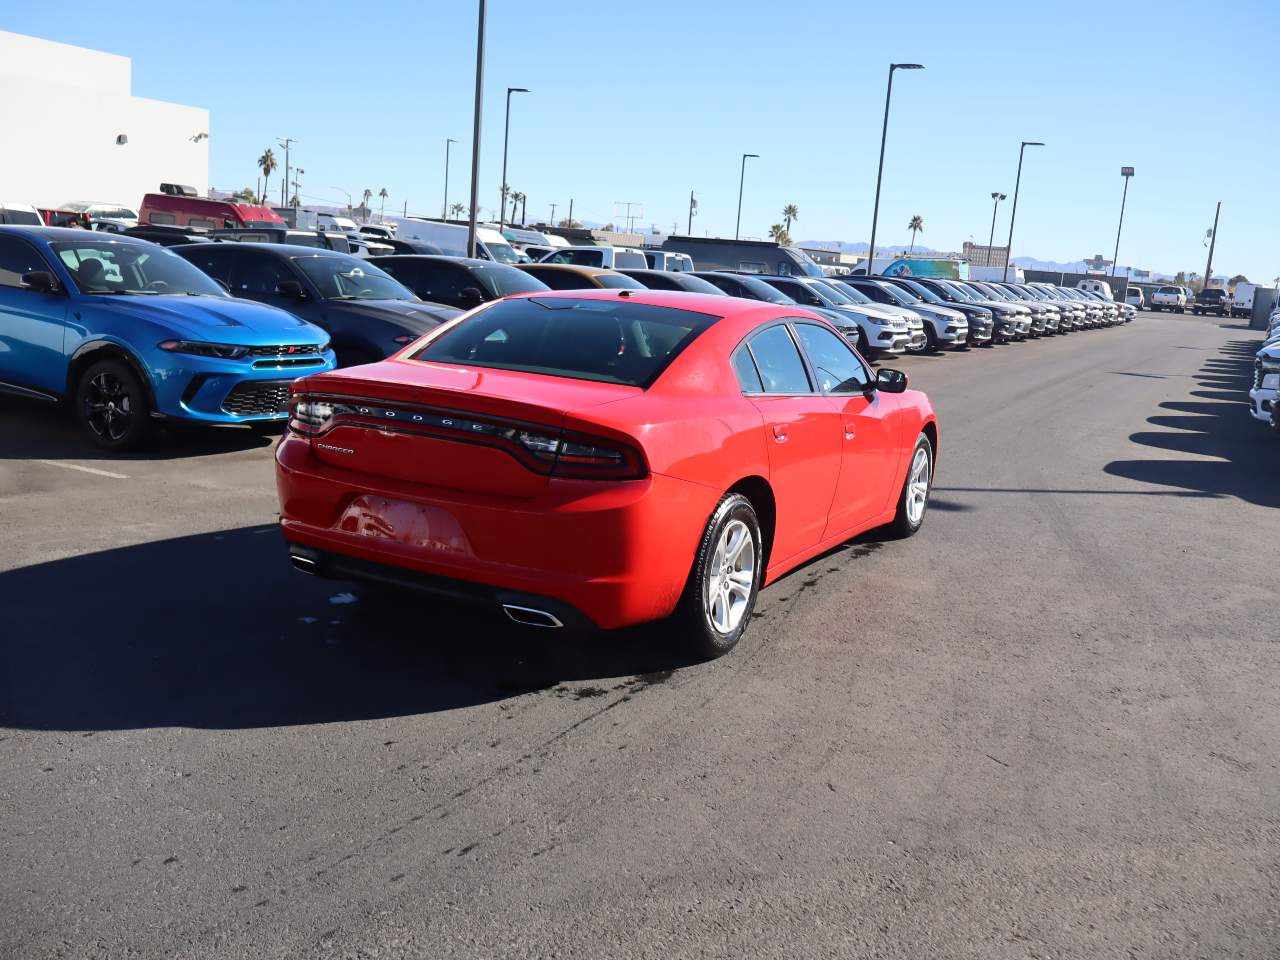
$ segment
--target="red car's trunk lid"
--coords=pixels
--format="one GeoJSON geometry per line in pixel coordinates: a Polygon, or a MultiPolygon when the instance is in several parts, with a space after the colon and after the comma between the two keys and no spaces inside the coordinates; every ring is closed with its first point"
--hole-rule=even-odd
{"type": "Polygon", "coordinates": [[[315,457],[342,469],[476,493],[523,498],[533,497],[547,485],[547,474],[538,470],[528,447],[516,437],[559,437],[565,415],[640,393],[635,387],[484,368],[397,360],[334,372],[307,379],[302,394],[341,401],[344,413],[311,441],[315,457]]]}

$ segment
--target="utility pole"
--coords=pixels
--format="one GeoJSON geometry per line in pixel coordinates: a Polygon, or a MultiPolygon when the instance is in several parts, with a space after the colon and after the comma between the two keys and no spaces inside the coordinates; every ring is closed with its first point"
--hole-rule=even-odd
{"type": "Polygon", "coordinates": [[[551,215],[550,226],[556,226],[555,216],[555,212],[557,205],[556,203],[550,203],[551,215]]]}
{"type": "Polygon", "coordinates": [[[296,141],[292,138],[287,137],[282,139],[278,139],[278,144],[284,148],[286,157],[286,164],[285,175],[282,184],[282,194],[281,207],[288,206],[287,198],[287,188],[289,184],[290,162],[290,148],[292,143],[296,141]]]}
{"type": "Polygon", "coordinates": [[[568,222],[567,226],[572,229],[573,223],[573,212],[574,200],[572,197],[569,204],[568,218],[568,222]]]}
{"type": "MultiPolygon", "coordinates": [[[[641,202],[616,201],[615,206],[623,206],[627,209],[623,219],[627,220],[627,232],[634,232],[634,217],[631,212],[632,206],[641,207],[641,202]]],[[[644,216],[642,211],[635,216],[644,216]]]]}
{"type": "Polygon", "coordinates": [[[1211,271],[1219,219],[1221,206],[1221,201],[1219,201],[1216,208],[1214,224],[1211,235],[1208,256],[1204,281],[1204,287],[1208,287],[1212,275],[1211,271]]]}
{"type": "Polygon", "coordinates": [[[690,195],[687,234],[692,236],[692,219],[696,212],[697,208],[697,202],[694,196],[694,192],[691,190],[690,195]]]}
{"type": "Polygon", "coordinates": [[[474,107],[472,164],[468,237],[468,257],[475,258],[477,250],[476,239],[477,208],[483,97],[483,83],[486,16],[486,0],[478,0],[478,21],[474,107]]]}
{"type": "Polygon", "coordinates": [[[1127,199],[1127,189],[1130,178],[1134,175],[1134,167],[1122,167],[1121,173],[1124,180],[1124,190],[1122,196],[1122,202],[1116,240],[1115,251],[1113,255],[1113,263],[1112,276],[1114,276],[1118,267],[1118,251],[1123,221],[1125,206],[1127,199]]]}

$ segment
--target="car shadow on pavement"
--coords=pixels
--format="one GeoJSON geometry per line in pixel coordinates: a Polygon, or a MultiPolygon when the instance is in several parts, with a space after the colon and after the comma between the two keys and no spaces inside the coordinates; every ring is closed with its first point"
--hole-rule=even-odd
{"type": "Polygon", "coordinates": [[[240,426],[158,426],[145,445],[135,450],[117,452],[98,449],[77,427],[64,405],[6,397],[0,399],[0,460],[36,459],[96,461],[160,460],[190,458],[266,447],[274,442],[274,436],[240,426]]]}
{"type": "Polygon", "coordinates": [[[1129,437],[1132,442],[1161,451],[1166,455],[1150,459],[1113,461],[1105,467],[1106,474],[1216,496],[1233,496],[1261,506],[1280,506],[1280,487],[1274,479],[1280,472],[1280,445],[1267,427],[1249,416],[1247,405],[1259,340],[1229,340],[1218,354],[1207,359],[1195,377],[1198,388],[1189,392],[1195,400],[1162,402],[1159,408],[1169,413],[1153,415],[1147,422],[1163,430],[1136,432],[1129,437]]]}
{"type": "Polygon", "coordinates": [[[277,527],[271,525],[226,530],[88,554],[0,573],[0,597],[13,598],[0,611],[0,727],[48,730],[110,730],[173,726],[225,729],[363,720],[434,712],[499,700],[569,681],[638,677],[648,683],[692,662],[675,651],[656,628],[590,636],[516,627],[485,608],[451,604],[426,595],[369,593],[351,584],[308,577],[291,569],[277,527]]]}

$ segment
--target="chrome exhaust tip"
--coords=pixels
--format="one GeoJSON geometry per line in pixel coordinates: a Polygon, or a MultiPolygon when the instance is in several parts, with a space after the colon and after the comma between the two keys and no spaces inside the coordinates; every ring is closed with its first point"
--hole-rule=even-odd
{"type": "Polygon", "coordinates": [[[524,626],[553,629],[563,627],[563,623],[555,616],[545,611],[527,607],[509,604],[502,604],[502,608],[510,620],[524,626]]]}

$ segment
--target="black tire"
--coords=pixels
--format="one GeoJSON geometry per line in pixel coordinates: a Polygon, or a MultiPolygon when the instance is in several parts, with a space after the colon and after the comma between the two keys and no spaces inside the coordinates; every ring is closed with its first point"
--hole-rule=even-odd
{"type": "Polygon", "coordinates": [[[735,647],[750,622],[764,572],[764,545],[757,515],[750,501],[740,494],[730,493],[723,497],[710,517],[698,547],[690,576],[676,612],[681,641],[692,654],[703,659],[712,659],[723,655],[735,647]],[[718,628],[713,621],[711,590],[718,582],[723,582],[723,567],[716,569],[717,550],[726,531],[730,526],[740,522],[752,538],[749,547],[753,552],[752,580],[748,596],[731,628],[726,632],[718,628]]]}
{"type": "Polygon", "coordinates": [[[871,353],[868,339],[865,332],[859,327],[856,348],[858,353],[865,359],[870,359],[871,353]]]}
{"type": "Polygon", "coordinates": [[[921,432],[908,463],[907,473],[898,500],[896,517],[888,527],[894,537],[902,539],[912,536],[920,529],[927,515],[928,500],[932,487],[934,459],[934,451],[927,435],[921,432]],[[913,519],[913,512],[909,507],[909,496],[912,492],[913,480],[918,454],[923,450],[926,456],[927,472],[925,479],[924,503],[917,516],[913,519]]]}
{"type": "Polygon", "coordinates": [[[925,324],[925,336],[926,340],[924,352],[931,353],[936,353],[939,349],[939,342],[932,324],[927,322],[925,324]]]}
{"type": "Polygon", "coordinates": [[[101,449],[122,450],[140,445],[150,432],[150,401],[141,381],[130,366],[122,360],[110,358],[94,362],[81,374],[75,389],[75,419],[86,436],[101,449]]]}

